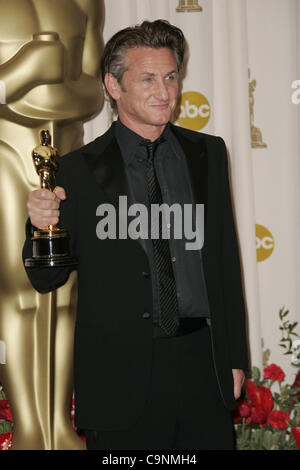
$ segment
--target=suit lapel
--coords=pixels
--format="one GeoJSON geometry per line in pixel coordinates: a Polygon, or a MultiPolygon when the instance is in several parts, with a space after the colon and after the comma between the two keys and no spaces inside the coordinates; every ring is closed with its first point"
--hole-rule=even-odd
{"type": "Polygon", "coordinates": [[[186,131],[172,125],[171,127],[178,139],[186,157],[188,166],[191,184],[194,196],[194,202],[197,204],[204,204],[204,244],[201,251],[203,260],[203,265],[205,278],[208,291],[209,300],[213,294],[214,279],[210,267],[210,263],[214,255],[214,251],[212,247],[214,246],[214,241],[212,237],[214,233],[212,222],[215,218],[212,210],[210,214],[208,209],[209,201],[209,194],[211,194],[211,187],[209,191],[208,153],[205,138],[201,133],[191,138],[186,136],[186,131]]]}
{"type": "Polygon", "coordinates": [[[205,223],[207,219],[208,201],[208,161],[206,145],[204,137],[200,133],[197,140],[192,140],[184,135],[181,129],[173,125],[171,127],[177,138],[184,152],[188,166],[190,179],[195,203],[200,204],[204,204],[205,223]]]}
{"type": "MultiPolygon", "coordinates": [[[[105,202],[113,205],[116,211],[116,231],[118,234],[119,228],[120,217],[123,221],[124,214],[119,214],[119,196],[127,196],[127,207],[133,204],[132,194],[130,190],[129,184],[122,155],[114,133],[114,123],[107,132],[93,142],[84,150],[83,154],[85,161],[91,172],[97,184],[103,193],[105,202]]],[[[142,248],[146,252],[144,240],[139,239],[135,240],[142,248]]],[[[127,227],[135,217],[126,214],[127,227]]]]}
{"type": "Polygon", "coordinates": [[[129,205],[131,202],[131,198],[129,186],[125,170],[124,162],[116,139],[114,133],[114,123],[109,130],[101,137],[92,142],[83,152],[86,163],[88,166],[96,181],[105,195],[106,201],[113,204],[117,210],[120,196],[127,196],[129,205]]]}

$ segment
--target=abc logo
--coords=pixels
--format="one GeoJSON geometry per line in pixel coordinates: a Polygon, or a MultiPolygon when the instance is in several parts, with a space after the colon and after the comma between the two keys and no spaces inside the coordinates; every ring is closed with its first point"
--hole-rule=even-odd
{"type": "Polygon", "coordinates": [[[201,129],[208,123],[210,116],[210,104],[205,96],[198,92],[189,91],[182,94],[181,97],[180,113],[179,117],[177,121],[180,126],[193,130],[197,131],[201,129]]]}
{"type": "Polygon", "coordinates": [[[258,262],[262,261],[266,259],[272,254],[274,247],[274,239],[272,235],[268,229],[262,225],[256,224],[256,246],[257,260],[258,262]]]}

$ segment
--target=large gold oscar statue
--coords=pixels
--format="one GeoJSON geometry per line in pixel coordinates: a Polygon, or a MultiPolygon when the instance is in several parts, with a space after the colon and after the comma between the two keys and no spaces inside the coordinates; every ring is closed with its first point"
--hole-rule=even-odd
{"type": "Polygon", "coordinates": [[[27,216],[26,203],[29,191],[39,188],[39,180],[31,159],[32,150],[39,142],[39,129],[49,129],[54,144],[62,155],[83,145],[83,123],[100,112],[103,101],[103,96],[99,78],[99,66],[102,49],[101,24],[103,17],[102,0],[0,0],[0,82],[5,93],[5,104],[0,104],[0,190],[1,198],[0,221],[1,238],[0,253],[0,340],[5,342],[5,364],[0,364],[0,378],[11,407],[14,423],[14,436],[12,449],[84,449],[85,445],[72,429],[69,413],[73,388],[73,340],[76,293],[76,275],[74,271],[67,284],[51,294],[39,294],[32,287],[27,277],[21,261],[22,246],[24,241],[24,226],[27,216]]]}

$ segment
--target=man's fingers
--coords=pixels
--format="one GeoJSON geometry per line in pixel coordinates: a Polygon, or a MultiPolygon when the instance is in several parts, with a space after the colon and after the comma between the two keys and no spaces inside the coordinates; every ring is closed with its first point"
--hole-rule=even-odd
{"type": "Polygon", "coordinates": [[[57,186],[56,186],[54,190],[54,194],[61,200],[67,199],[66,198],[66,193],[64,188],[57,186]]]}
{"type": "Polygon", "coordinates": [[[40,199],[29,199],[27,203],[28,211],[31,212],[47,211],[52,210],[58,210],[60,202],[60,200],[54,199],[55,200],[49,199],[44,199],[46,200],[40,199]]]}
{"type": "Polygon", "coordinates": [[[59,217],[60,211],[57,209],[52,209],[48,210],[42,209],[43,210],[37,209],[30,209],[28,212],[30,216],[30,217],[41,218],[59,217]]]}
{"type": "Polygon", "coordinates": [[[232,371],[233,375],[234,385],[234,396],[236,400],[240,397],[242,389],[243,384],[245,379],[245,376],[243,371],[239,369],[233,369],[232,371]]]}
{"type": "Polygon", "coordinates": [[[53,224],[57,224],[59,220],[59,214],[60,214],[59,210],[40,210],[34,209],[36,210],[29,210],[29,215],[32,225],[41,228],[48,225],[53,224]]]}
{"type": "Polygon", "coordinates": [[[242,385],[240,384],[235,384],[234,387],[234,396],[236,400],[240,397],[241,393],[242,385]]]}
{"type": "Polygon", "coordinates": [[[39,229],[43,229],[48,226],[51,225],[55,225],[58,223],[59,219],[58,217],[52,217],[48,218],[38,217],[40,218],[31,217],[30,219],[33,226],[39,228],[39,229]]]}
{"type": "Polygon", "coordinates": [[[57,186],[54,190],[53,192],[47,189],[39,189],[31,192],[30,194],[30,198],[41,200],[41,199],[46,200],[58,200],[58,201],[66,199],[66,193],[64,188],[57,186]]]}
{"type": "Polygon", "coordinates": [[[39,189],[31,192],[27,204],[28,212],[31,222],[34,226],[39,228],[43,228],[49,225],[55,225],[58,223],[60,214],[59,208],[61,200],[66,199],[66,194],[64,188],[60,187],[57,187],[55,192],[50,191],[46,189],[39,189]]]}
{"type": "Polygon", "coordinates": [[[53,192],[47,189],[41,189],[40,187],[40,189],[33,191],[30,194],[31,197],[35,199],[56,200],[56,194],[53,192]]]}
{"type": "Polygon", "coordinates": [[[38,210],[43,210],[58,209],[60,204],[61,200],[66,199],[65,189],[58,187],[57,192],[52,192],[46,189],[41,189],[30,192],[29,198],[27,204],[28,209],[33,211],[38,210]]]}

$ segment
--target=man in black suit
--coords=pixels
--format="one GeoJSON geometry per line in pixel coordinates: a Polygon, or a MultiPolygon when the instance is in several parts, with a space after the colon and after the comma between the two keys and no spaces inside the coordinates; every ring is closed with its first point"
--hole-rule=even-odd
{"type": "MultiPolygon", "coordinates": [[[[62,157],[58,173],[56,193],[38,189],[30,194],[28,204],[30,220],[23,252],[24,259],[32,255],[30,236],[33,226],[42,228],[46,225],[60,223],[70,234],[72,251],[79,261],[78,272],[78,305],[75,335],[75,381],[76,425],[86,431],[88,449],[234,449],[234,437],[231,413],[240,394],[248,364],[245,325],[245,313],[238,250],[229,189],[226,148],[221,138],[183,129],[169,123],[177,101],[180,72],[184,58],[185,40],[181,30],[165,21],[159,20],[123,30],[114,35],[106,45],[102,59],[102,77],[112,105],[117,110],[118,119],[105,134],[82,148],[62,157]],[[187,249],[187,234],[175,237],[176,214],[168,225],[163,217],[154,223],[153,207],[158,207],[163,203],[170,208],[193,209],[183,221],[192,228],[198,227],[197,208],[204,204],[204,245],[187,249]],[[133,235],[145,223],[158,233],[133,235]],[[134,210],[148,209],[146,219],[133,219],[134,210]],[[124,235],[124,217],[129,228],[124,235]],[[124,216],[124,200],[129,208],[124,216]]],[[[56,288],[65,282],[70,272],[68,268],[26,269],[35,288],[42,291],[56,288]]]]}

